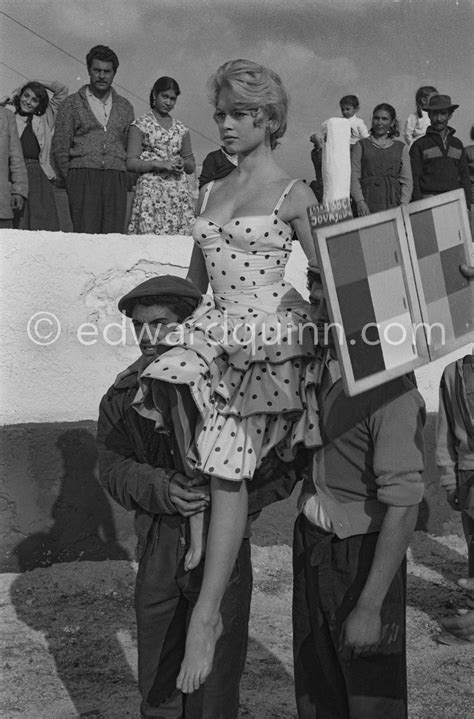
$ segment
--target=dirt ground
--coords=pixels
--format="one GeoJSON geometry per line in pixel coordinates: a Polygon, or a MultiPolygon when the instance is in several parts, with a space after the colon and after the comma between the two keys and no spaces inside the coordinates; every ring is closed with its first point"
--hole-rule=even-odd
{"type": "MultiPolygon", "coordinates": [[[[126,561],[84,562],[58,564],[26,573],[0,575],[0,619],[2,650],[2,695],[1,716],[5,719],[71,719],[75,717],[99,717],[110,719],[137,717],[138,695],[136,687],[136,650],[133,605],[134,564],[126,561]]],[[[464,574],[466,566],[464,543],[458,536],[436,537],[417,532],[409,552],[408,630],[410,719],[467,719],[474,716],[472,673],[473,647],[447,647],[436,644],[433,637],[437,630],[437,619],[466,604],[464,594],[455,584],[455,579],[464,574]]],[[[255,581],[250,632],[251,637],[246,671],[242,684],[240,717],[250,719],[294,719],[296,715],[293,696],[291,642],[291,549],[286,543],[276,546],[253,546],[253,557],[255,581]]]]}

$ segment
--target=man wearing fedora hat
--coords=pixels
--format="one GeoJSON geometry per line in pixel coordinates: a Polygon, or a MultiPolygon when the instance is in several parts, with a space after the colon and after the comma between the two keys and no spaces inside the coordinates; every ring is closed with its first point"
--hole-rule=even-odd
{"type": "Polygon", "coordinates": [[[184,569],[184,560],[189,533],[188,518],[209,506],[209,493],[203,477],[191,481],[185,477],[176,435],[184,429],[171,420],[173,407],[166,422],[167,432],[157,432],[153,421],[139,415],[132,406],[142,372],[153,359],[174,345],[164,343],[165,338],[198,307],[205,312],[206,300],[189,280],[169,275],[149,279],[136,287],[118,301],[118,309],[132,320],[142,356],[119,376],[101,401],[97,435],[101,484],[123,508],[135,511],[138,569],[135,594],[138,655],[138,682],[142,700],[140,711],[141,719],[238,719],[239,685],[246,658],[252,579],[249,538],[251,523],[264,506],[289,496],[296,482],[295,468],[277,459],[275,454],[267,458],[249,488],[249,515],[247,527],[235,567],[221,605],[223,632],[217,644],[213,669],[205,684],[197,692],[184,696],[176,688],[176,680],[184,653],[187,623],[201,587],[204,561],[188,573],[184,569]]]}
{"type": "Polygon", "coordinates": [[[471,186],[468,165],[465,150],[461,141],[454,136],[455,130],[448,125],[454,111],[460,106],[452,103],[449,95],[435,94],[430,97],[426,109],[431,122],[425,135],[414,142],[410,149],[413,180],[413,192],[412,199],[416,200],[460,188],[464,189],[468,210],[471,205],[471,186]]]}

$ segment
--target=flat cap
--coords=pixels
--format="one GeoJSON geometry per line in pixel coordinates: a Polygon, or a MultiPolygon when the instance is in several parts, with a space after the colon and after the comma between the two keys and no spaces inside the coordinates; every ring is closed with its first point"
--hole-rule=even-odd
{"type": "Polygon", "coordinates": [[[118,303],[118,310],[130,317],[130,307],[131,303],[140,298],[145,297],[175,296],[193,301],[196,307],[201,298],[201,294],[197,287],[189,280],[173,275],[165,275],[151,278],[142,283],[121,298],[118,303]]]}

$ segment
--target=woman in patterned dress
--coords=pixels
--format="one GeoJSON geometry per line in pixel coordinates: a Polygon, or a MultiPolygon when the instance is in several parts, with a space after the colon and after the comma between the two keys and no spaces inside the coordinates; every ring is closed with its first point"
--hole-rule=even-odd
{"type": "Polygon", "coordinates": [[[127,153],[127,170],[139,174],[128,230],[128,234],[160,234],[164,235],[191,234],[194,221],[194,206],[185,175],[194,173],[195,161],[192,150],[189,132],[184,124],[169,115],[180,93],[179,85],[174,79],[166,76],[156,80],[150,94],[150,111],[133,122],[129,131],[127,153]]]}

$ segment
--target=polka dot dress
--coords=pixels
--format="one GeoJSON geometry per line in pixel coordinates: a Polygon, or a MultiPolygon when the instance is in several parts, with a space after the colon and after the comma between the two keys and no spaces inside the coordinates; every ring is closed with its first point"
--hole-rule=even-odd
{"type": "MultiPolygon", "coordinates": [[[[135,401],[135,408],[143,415],[154,419],[158,427],[164,426],[160,408],[160,382],[188,385],[201,418],[187,449],[187,459],[191,469],[226,479],[241,481],[252,477],[262,458],[275,446],[283,459],[290,461],[298,444],[313,447],[320,445],[316,397],[316,385],[319,367],[314,357],[314,342],[309,324],[308,305],[294,288],[284,280],[285,267],[291,250],[291,227],[279,219],[278,211],[295,180],[284,191],[272,213],[267,216],[235,217],[222,227],[201,215],[195,222],[194,237],[203,252],[214,297],[205,296],[194,314],[166,339],[173,347],[148,366],[142,376],[142,385],[135,401]]],[[[204,213],[208,195],[214,183],[210,183],[200,212],[204,213]]]]}

